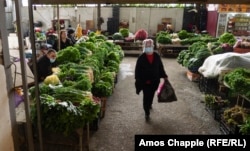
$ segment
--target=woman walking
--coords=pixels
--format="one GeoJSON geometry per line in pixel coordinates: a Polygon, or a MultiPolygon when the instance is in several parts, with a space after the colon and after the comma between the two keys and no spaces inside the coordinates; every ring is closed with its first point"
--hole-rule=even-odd
{"type": "Polygon", "coordinates": [[[145,39],[143,42],[143,52],[138,58],[136,63],[135,72],[135,82],[136,92],[139,96],[140,91],[144,92],[143,93],[143,108],[145,113],[145,117],[146,121],[148,121],[150,117],[150,109],[152,109],[153,98],[158,87],[160,82],[160,78],[164,78],[166,81],[168,77],[164,69],[164,67],[161,59],[159,54],[155,52],[154,51],[154,41],[151,39],[145,39]]]}

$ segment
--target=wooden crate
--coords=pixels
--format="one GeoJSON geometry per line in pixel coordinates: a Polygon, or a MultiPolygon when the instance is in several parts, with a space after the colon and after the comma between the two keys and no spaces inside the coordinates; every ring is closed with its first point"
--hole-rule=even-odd
{"type": "Polygon", "coordinates": [[[194,73],[190,71],[187,71],[187,75],[186,73],[188,79],[191,81],[199,81],[200,77],[200,74],[194,73]]]}
{"type": "Polygon", "coordinates": [[[172,18],[162,18],[162,24],[172,24],[172,18]]]}

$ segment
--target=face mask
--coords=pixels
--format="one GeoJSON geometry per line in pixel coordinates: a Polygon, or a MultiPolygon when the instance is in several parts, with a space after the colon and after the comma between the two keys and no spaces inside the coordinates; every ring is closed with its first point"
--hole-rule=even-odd
{"type": "Polygon", "coordinates": [[[56,59],[50,58],[50,62],[53,63],[54,63],[56,59]]]}
{"type": "Polygon", "coordinates": [[[150,54],[153,53],[153,48],[151,47],[146,47],[145,46],[144,51],[146,54],[150,54]]]}

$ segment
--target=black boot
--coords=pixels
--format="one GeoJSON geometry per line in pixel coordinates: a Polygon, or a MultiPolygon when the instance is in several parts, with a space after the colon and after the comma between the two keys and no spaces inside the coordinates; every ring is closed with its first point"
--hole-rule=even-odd
{"type": "Polygon", "coordinates": [[[147,112],[145,115],[146,122],[147,120],[148,122],[150,118],[149,114],[150,116],[150,112],[147,112]]]}

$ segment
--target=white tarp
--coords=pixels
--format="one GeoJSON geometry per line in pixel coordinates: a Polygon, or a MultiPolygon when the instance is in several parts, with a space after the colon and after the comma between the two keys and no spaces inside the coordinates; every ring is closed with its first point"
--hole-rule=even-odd
{"type": "Polygon", "coordinates": [[[250,51],[249,53],[245,53],[239,54],[241,53],[228,52],[230,53],[219,54],[210,56],[205,60],[203,64],[199,69],[198,71],[205,77],[208,78],[215,78],[220,75],[221,72],[227,70],[231,70],[240,67],[242,67],[250,69],[250,51]]]}

